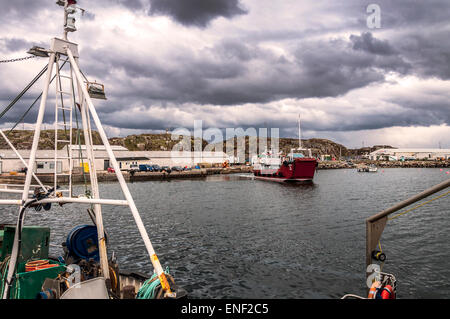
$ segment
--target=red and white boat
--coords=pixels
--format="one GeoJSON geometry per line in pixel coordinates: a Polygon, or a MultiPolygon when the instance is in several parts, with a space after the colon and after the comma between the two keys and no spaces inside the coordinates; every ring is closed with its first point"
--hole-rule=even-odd
{"type": "Polygon", "coordinates": [[[258,179],[282,182],[312,182],[318,162],[312,155],[311,149],[302,148],[300,125],[300,115],[299,118],[298,124],[299,138],[299,148],[295,149],[291,149],[291,151],[288,155],[284,156],[280,153],[275,153],[267,150],[263,153],[252,158],[253,172],[255,178],[258,179]]]}
{"type": "Polygon", "coordinates": [[[253,157],[252,162],[253,168],[253,172],[255,179],[259,179],[280,182],[312,182],[318,162],[311,154],[311,149],[302,149],[293,149],[288,155],[284,156],[281,153],[275,154],[271,151],[267,151],[262,154],[253,157]],[[305,152],[308,154],[305,156],[305,152]]]}

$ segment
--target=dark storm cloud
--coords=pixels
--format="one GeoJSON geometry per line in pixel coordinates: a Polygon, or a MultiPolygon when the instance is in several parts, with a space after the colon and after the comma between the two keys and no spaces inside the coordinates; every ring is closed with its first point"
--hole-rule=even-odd
{"type": "Polygon", "coordinates": [[[20,23],[20,20],[24,18],[32,18],[39,11],[48,8],[49,4],[53,4],[53,1],[43,0],[35,0],[31,1],[27,0],[0,0],[0,21],[5,22],[18,19],[17,23],[20,23]]]}
{"type": "Polygon", "coordinates": [[[246,45],[237,41],[225,40],[212,47],[204,49],[200,57],[190,50],[176,51],[170,60],[177,62],[175,67],[150,59],[130,59],[123,55],[109,50],[87,50],[82,53],[89,58],[102,55],[101,61],[86,65],[86,70],[94,74],[104,75],[121,68],[129,77],[138,77],[142,85],[138,87],[123,83],[123,90],[114,92],[118,97],[125,94],[132,98],[150,99],[164,101],[220,105],[235,105],[247,103],[265,103],[287,98],[332,97],[342,95],[353,89],[363,87],[371,83],[384,80],[384,73],[392,71],[407,73],[411,67],[398,55],[378,56],[372,53],[353,49],[350,42],[341,40],[305,41],[292,52],[294,60],[255,45],[246,45]]]}
{"type": "Polygon", "coordinates": [[[229,18],[248,13],[242,7],[239,0],[150,0],[150,6],[149,15],[167,15],[171,17],[176,21],[186,26],[192,26],[205,27],[214,19],[220,17],[229,18]]]}
{"type": "Polygon", "coordinates": [[[398,40],[398,47],[402,53],[414,66],[416,74],[425,77],[437,77],[443,79],[450,79],[450,43],[448,40],[449,34],[447,30],[437,30],[433,32],[420,32],[409,34],[401,39],[398,40]]]}
{"type": "Polygon", "coordinates": [[[0,38],[0,45],[2,46],[3,50],[8,52],[19,51],[26,51],[32,47],[36,45],[37,46],[44,47],[48,46],[45,43],[41,42],[31,42],[23,39],[17,38],[0,38]]]}
{"type": "Polygon", "coordinates": [[[395,53],[395,52],[391,45],[386,40],[382,41],[377,39],[373,37],[372,33],[366,32],[359,36],[353,35],[350,36],[350,40],[352,41],[353,45],[353,49],[365,51],[373,54],[380,55],[391,55],[395,53]]]}
{"type": "Polygon", "coordinates": [[[9,51],[14,51],[23,49],[31,47],[29,42],[22,39],[14,38],[9,39],[5,38],[6,39],[0,39],[0,43],[2,43],[3,48],[6,48],[8,52],[9,51]]]}
{"type": "Polygon", "coordinates": [[[432,0],[422,1],[400,0],[393,1],[389,0],[379,0],[373,2],[380,5],[382,22],[382,28],[389,28],[412,27],[416,30],[424,26],[431,25],[436,25],[448,22],[448,13],[450,9],[450,3],[446,0],[432,0]]]}
{"type": "MultiPolygon", "coordinates": [[[[246,21],[238,25],[239,33],[218,35],[213,28],[195,31],[208,32],[207,37],[223,39],[200,47],[172,46],[170,53],[141,55],[134,53],[153,49],[143,43],[125,53],[101,48],[101,39],[96,49],[85,45],[81,47],[81,66],[87,76],[105,83],[108,97],[107,105],[100,105],[98,111],[104,123],[111,126],[142,129],[163,129],[169,125],[176,126],[177,116],[153,117],[154,106],[175,105],[180,111],[194,114],[199,111],[189,104],[213,105],[219,114],[229,106],[240,105],[245,110],[245,103],[263,104],[261,108],[282,99],[341,97],[355,89],[367,87],[372,84],[385,82],[388,72],[425,78],[450,79],[450,43],[448,39],[448,15],[450,4],[449,0],[433,1],[379,0],[374,2],[381,6],[381,30],[368,29],[366,25],[366,2],[350,0],[343,2],[330,2],[319,15],[332,16],[339,20],[338,28],[331,22],[298,29],[286,27],[279,29],[276,21],[267,21],[267,27],[258,22],[255,28],[246,21]],[[143,113],[118,116],[123,109],[138,104],[150,111],[147,116],[143,113]],[[280,50],[269,50],[269,45],[280,50]]],[[[362,106],[356,105],[354,114],[334,112],[339,106],[331,105],[323,121],[309,122],[305,119],[302,125],[306,130],[327,131],[341,131],[384,128],[392,126],[429,125],[445,123],[450,124],[450,104],[440,99],[417,98],[411,91],[411,98],[384,99],[400,107],[395,112],[387,110],[365,113],[362,106]]],[[[183,25],[204,28],[217,17],[231,18],[246,14],[245,1],[231,0],[208,1],[164,0],[99,0],[97,7],[114,4],[137,14],[136,19],[151,19],[157,15],[166,15],[183,25]]],[[[23,1],[1,1],[0,23],[19,23],[42,9],[58,10],[53,0],[23,1]]],[[[0,45],[10,51],[28,49],[32,44],[18,36],[1,34],[0,45]]],[[[296,125],[296,118],[290,122],[283,119],[270,124],[287,131],[296,125]]],[[[0,98],[13,97],[12,92],[0,92],[0,98]]],[[[79,1],[79,5],[89,10],[89,1],[79,1]]],[[[224,123],[240,123],[236,116],[224,123]]],[[[9,115],[11,120],[22,113],[14,111],[9,115]]],[[[214,108],[210,108],[210,117],[214,118],[214,108]]],[[[299,0],[299,7],[309,4],[299,0]]],[[[184,29],[171,27],[170,32],[184,29]]],[[[276,113],[280,111],[274,108],[267,111],[276,113]]],[[[259,126],[266,127],[263,119],[259,126]]],[[[22,110],[28,106],[23,102],[22,110]]]]}

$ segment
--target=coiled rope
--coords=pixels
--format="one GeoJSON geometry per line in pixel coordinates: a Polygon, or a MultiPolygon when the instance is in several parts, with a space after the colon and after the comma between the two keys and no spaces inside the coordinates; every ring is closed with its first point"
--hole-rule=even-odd
{"type": "MultiPolygon", "coordinates": [[[[155,299],[157,296],[157,287],[160,286],[160,280],[155,272],[150,279],[146,280],[142,286],[139,290],[136,296],[136,299],[155,299]]],[[[165,275],[169,275],[169,267],[167,267],[165,271],[165,275]]]]}
{"type": "Polygon", "coordinates": [[[49,260],[34,260],[36,261],[31,261],[25,264],[25,271],[27,272],[45,269],[49,268],[56,267],[59,265],[57,264],[51,264],[50,265],[49,260]]]}

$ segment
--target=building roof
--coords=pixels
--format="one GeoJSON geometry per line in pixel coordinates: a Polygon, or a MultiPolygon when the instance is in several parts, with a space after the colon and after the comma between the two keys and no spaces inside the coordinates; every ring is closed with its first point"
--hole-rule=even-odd
{"type": "MultiPolygon", "coordinates": [[[[213,158],[218,159],[228,158],[225,152],[181,152],[161,151],[129,151],[125,148],[119,146],[119,148],[113,150],[114,155],[118,158],[144,158],[148,159],[159,158],[213,158]]],[[[37,150],[36,155],[36,159],[54,159],[54,150],[37,150]]],[[[18,159],[18,157],[12,149],[4,149],[0,151],[0,159],[18,159]]],[[[104,149],[94,149],[94,155],[96,159],[109,159],[108,153],[104,149]]],[[[18,150],[18,152],[24,159],[28,159],[29,157],[30,150],[18,150]]],[[[67,148],[62,149],[57,151],[57,157],[67,157],[67,148]]],[[[72,150],[74,159],[79,158],[79,149],[78,146],[72,150]]],[[[82,148],[82,157],[86,159],[86,150],[82,148]]]]}
{"type": "Polygon", "coordinates": [[[138,157],[138,156],[136,157],[117,157],[115,158],[119,161],[124,161],[141,160],[148,160],[151,158],[140,156],[142,157],[138,157]]]}
{"type": "Polygon", "coordinates": [[[388,148],[390,149],[386,149],[382,148],[384,149],[379,149],[375,151],[370,153],[370,155],[390,154],[401,153],[430,153],[445,154],[449,153],[450,155],[450,149],[441,149],[411,148],[400,148],[394,149],[388,148]]]}
{"type": "MultiPolygon", "coordinates": [[[[128,151],[128,149],[123,146],[117,145],[112,145],[110,146],[113,151],[128,151]]],[[[82,151],[86,149],[86,145],[71,145],[71,149],[74,150],[79,150],[81,146],[82,151]]],[[[104,145],[93,145],[92,148],[96,151],[102,150],[106,151],[106,149],[104,145]]],[[[63,150],[67,150],[68,146],[67,144],[66,146],[64,146],[63,150]]]]}

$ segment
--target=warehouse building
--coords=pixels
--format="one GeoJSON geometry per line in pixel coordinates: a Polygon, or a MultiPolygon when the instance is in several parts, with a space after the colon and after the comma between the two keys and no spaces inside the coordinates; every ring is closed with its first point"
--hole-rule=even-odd
{"type": "MultiPolygon", "coordinates": [[[[223,152],[182,152],[160,151],[130,151],[124,147],[120,146],[111,146],[115,156],[122,170],[127,170],[131,164],[156,164],[162,166],[186,166],[191,167],[200,163],[221,164],[226,161],[229,161],[229,157],[223,152]]],[[[13,150],[8,149],[0,150],[0,173],[18,172],[24,170],[25,166],[13,150]]],[[[38,150],[36,154],[36,173],[54,173],[55,163],[55,155],[53,150],[38,150]]],[[[107,170],[111,165],[108,155],[103,145],[95,145],[93,148],[95,160],[95,165],[97,170],[107,170]]],[[[66,147],[57,151],[56,165],[58,173],[69,172],[68,148],[66,147]]],[[[80,147],[72,144],[72,155],[74,167],[82,167],[87,161],[85,145],[80,147]]],[[[28,164],[30,150],[17,150],[28,164]]]]}
{"type": "Polygon", "coordinates": [[[393,149],[387,148],[389,149],[379,149],[369,154],[369,159],[374,160],[431,160],[445,160],[450,159],[450,149],[425,149],[405,148],[393,149]]]}

